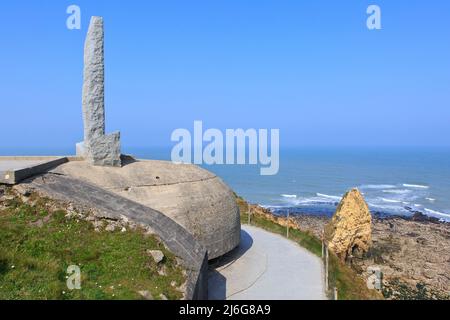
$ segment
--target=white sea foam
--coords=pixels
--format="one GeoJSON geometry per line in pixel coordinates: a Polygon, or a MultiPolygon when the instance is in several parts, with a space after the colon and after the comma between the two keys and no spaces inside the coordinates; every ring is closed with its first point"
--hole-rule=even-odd
{"type": "Polygon", "coordinates": [[[401,189],[391,189],[389,190],[382,190],[383,193],[400,194],[405,194],[413,192],[411,191],[413,190],[401,189]]]}
{"type": "Polygon", "coordinates": [[[286,203],[281,205],[260,204],[261,207],[269,209],[277,209],[293,207],[299,206],[298,207],[304,206],[317,205],[323,204],[328,205],[334,205],[335,201],[326,200],[322,198],[318,197],[303,198],[299,197],[285,197],[282,201],[286,203]]]}
{"type": "Polygon", "coordinates": [[[388,212],[394,212],[407,213],[408,211],[404,208],[402,206],[396,205],[381,204],[371,203],[369,202],[368,204],[370,208],[375,208],[378,210],[388,212]]]}
{"type": "Polygon", "coordinates": [[[341,200],[342,198],[342,197],[330,195],[328,195],[320,193],[317,193],[315,194],[319,197],[328,198],[326,199],[341,200]]]}
{"type": "Polygon", "coordinates": [[[311,198],[307,198],[297,201],[297,203],[298,205],[305,204],[317,203],[321,204],[319,203],[324,203],[324,200],[323,199],[311,198]]]}
{"type": "Polygon", "coordinates": [[[265,209],[281,209],[286,207],[287,206],[271,205],[257,204],[261,207],[265,209]]]}
{"type": "Polygon", "coordinates": [[[396,186],[395,185],[385,184],[366,184],[368,185],[363,185],[359,187],[362,189],[387,189],[396,188],[396,186]]]}
{"type": "Polygon", "coordinates": [[[411,184],[403,184],[404,187],[415,188],[423,189],[427,189],[430,187],[428,186],[423,185],[411,184]]]}
{"type": "Polygon", "coordinates": [[[402,201],[396,200],[391,199],[381,198],[382,201],[390,203],[402,203],[402,201]]]}
{"type": "Polygon", "coordinates": [[[450,218],[450,214],[448,214],[440,212],[430,209],[425,208],[424,210],[428,213],[435,215],[443,216],[444,217],[450,218]]]}
{"type": "Polygon", "coordinates": [[[436,201],[436,199],[432,198],[427,198],[425,199],[432,202],[436,201]]]}
{"type": "Polygon", "coordinates": [[[287,198],[297,198],[297,195],[291,194],[281,194],[282,197],[287,198]]]}

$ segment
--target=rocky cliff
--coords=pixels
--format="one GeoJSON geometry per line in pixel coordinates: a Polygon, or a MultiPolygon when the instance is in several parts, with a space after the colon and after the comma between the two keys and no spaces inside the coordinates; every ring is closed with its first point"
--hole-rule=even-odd
{"type": "MultiPolygon", "coordinates": [[[[391,299],[450,299],[450,224],[433,221],[418,221],[413,217],[388,217],[380,218],[375,216],[372,220],[372,245],[368,253],[361,258],[353,259],[351,265],[359,274],[365,276],[367,268],[371,266],[379,266],[383,274],[383,293],[386,298],[391,299]]],[[[326,224],[330,222],[330,217],[305,215],[296,215],[295,220],[301,230],[310,232],[317,236],[321,235],[326,224]]]]}
{"type": "Polygon", "coordinates": [[[324,237],[330,249],[335,252],[338,257],[345,261],[349,256],[358,255],[368,251],[371,245],[371,215],[367,205],[361,193],[357,189],[353,189],[345,194],[337,208],[336,212],[330,222],[325,226],[324,237]]]}

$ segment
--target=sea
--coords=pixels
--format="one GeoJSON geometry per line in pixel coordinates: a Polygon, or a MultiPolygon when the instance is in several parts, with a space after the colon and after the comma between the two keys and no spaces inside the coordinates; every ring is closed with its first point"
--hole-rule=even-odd
{"type": "MultiPolygon", "coordinates": [[[[259,165],[203,165],[204,168],[213,172],[222,178],[236,193],[252,203],[258,204],[269,209],[277,215],[294,214],[332,215],[345,192],[356,187],[361,191],[372,213],[382,216],[396,215],[410,216],[417,212],[446,221],[450,221],[450,148],[414,147],[385,147],[381,148],[355,147],[301,147],[280,149],[280,166],[278,174],[271,176],[261,176],[259,165]]],[[[150,147],[148,148],[124,148],[124,152],[143,159],[151,159],[170,160],[170,148],[150,147]]],[[[0,155],[13,152],[18,155],[35,154],[74,154],[68,150],[6,150],[0,151],[0,155]]]]}

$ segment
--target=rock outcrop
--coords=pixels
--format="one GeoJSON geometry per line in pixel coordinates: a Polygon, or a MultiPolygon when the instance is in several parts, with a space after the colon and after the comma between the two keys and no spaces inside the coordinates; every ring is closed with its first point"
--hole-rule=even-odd
{"type": "MultiPolygon", "coordinates": [[[[424,218],[419,220],[415,217],[379,217],[375,215],[372,219],[372,245],[368,253],[361,259],[352,259],[352,267],[367,279],[371,275],[367,273],[369,268],[379,266],[382,273],[382,288],[385,298],[392,299],[450,299],[450,223],[434,223],[424,218]],[[426,289],[425,297],[423,290],[424,285],[426,289]]],[[[325,226],[331,219],[323,216],[307,215],[298,215],[294,218],[302,230],[313,232],[317,237],[321,235],[325,226]]]]}
{"type": "MultiPolygon", "coordinates": [[[[351,267],[367,281],[369,286],[380,286],[379,280],[378,267],[382,274],[381,281],[382,293],[386,299],[439,299],[450,300],[450,222],[436,222],[428,217],[418,215],[407,217],[394,216],[390,217],[380,217],[375,214],[372,218],[372,242],[369,252],[361,258],[352,259],[351,267]]],[[[291,215],[290,221],[285,217],[273,215],[270,210],[255,205],[249,205],[253,215],[263,218],[285,227],[288,223],[291,228],[311,233],[318,238],[322,237],[326,225],[330,224],[331,218],[324,215],[312,214],[305,214],[291,215]]],[[[238,203],[242,212],[247,212],[249,204],[239,197],[238,203]]]]}
{"type": "Polygon", "coordinates": [[[344,195],[331,221],[325,226],[324,235],[325,240],[328,244],[329,248],[344,261],[351,255],[359,254],[363,252],[367,252],[372,243],[371,236],[371,215],[368,206],[360,192],[356,189],[353,189],[344,195]]]}

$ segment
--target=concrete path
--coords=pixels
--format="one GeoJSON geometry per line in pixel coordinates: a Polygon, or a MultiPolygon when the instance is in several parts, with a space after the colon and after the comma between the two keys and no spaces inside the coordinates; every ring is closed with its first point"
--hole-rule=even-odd
{"type": "Polygon", "coordinates": [[[326,299],[324,291],[323,270],[321,260],[317,257],[295,243],[283,237],[252,226],[242,226],[240,246],[231,253],[227,255],[210,267],[209,278],[209,298],[213,300],[229,299],[234,300],[266,299],[307,300],[326,299]]]}

